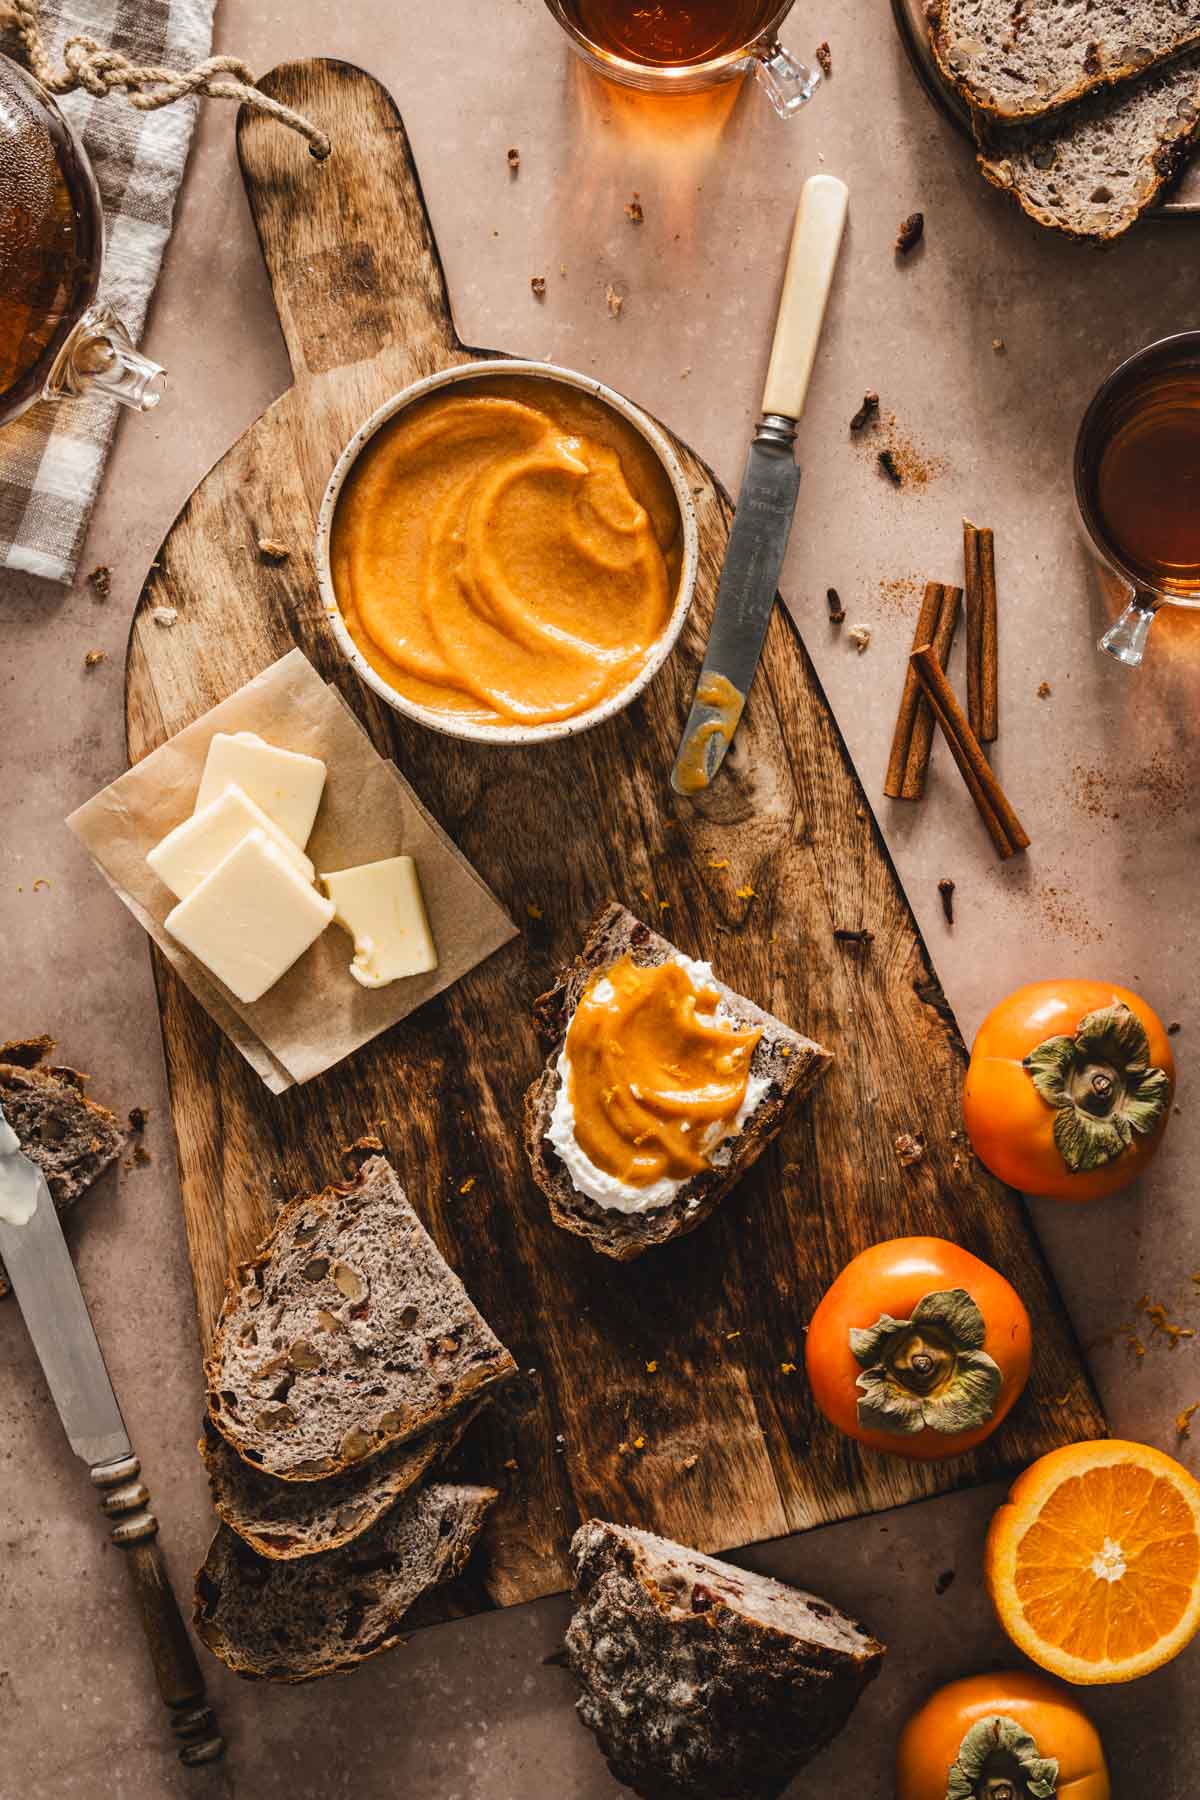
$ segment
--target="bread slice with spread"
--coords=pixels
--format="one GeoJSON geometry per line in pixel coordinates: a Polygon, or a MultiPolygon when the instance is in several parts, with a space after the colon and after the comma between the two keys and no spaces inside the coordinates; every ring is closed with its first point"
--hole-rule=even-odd
{"type": "Polygon", "coordinates": [[[375,1155],[363,1164],[356,1181],[285,1205],[261,1251],[231,1279],[206,1366],[209,1418],[235,1451],[254,1467],[284,1482],[315,1482],[340,1473],[435,1427],[515,1371],[514,1361],[474,1305],[420,1221],[387,1159],[375,1155]]]}
{"type": "Polygon", "coordinates": [[[525,1144],[535,1181],[547,1197],[555,1224],[584,1237],[601,1253],[624,1262],[701,1224],[779,1130],[790,1107],[815,1084],[831,1061],[831,1054],[715,979],[709,966],[689,959],[615,901],[597,914],[580,954],[534,1007],[539,1024],[554,1049],[525,1099],[525,1144]]]}
{"type": "Polygon", "coordinates": [[[230,1528],[222,1524],[197,1575],[194,1619],[200,1639],[234,1672],[247,1678],[299,1683],[350,1669],[393,1646],[399,1640],[407,1613],[421,1594],[462,1572],[497,1490],[491,1488],[434,1482],[405,1497],[382,1521],[345,1548],[293,1562],[261,1558],[230,1528]]]}
{"type": "Polygon", "coordinates": [[[616,1779],[647,1800],[775,1800],[802,1766],[843,1727],[863,1690],[881,1669],[885,1648],[831,1604],[779,1582],[691,1550],[640,1529],[591,1520],[578,1529],[571,1546],[577,1608],[566,1634],[566,1661],[582,1687],[576,1711],[596,1736],[616,1779]]]}

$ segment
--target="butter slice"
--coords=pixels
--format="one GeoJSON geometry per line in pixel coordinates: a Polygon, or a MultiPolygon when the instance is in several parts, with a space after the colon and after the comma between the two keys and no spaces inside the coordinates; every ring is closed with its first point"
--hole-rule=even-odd
{"type": "Polygon", "coordinates": [[[410,856],[399,856],[322,875],[321,880],[335,908],[335,919],[354,939],[354,955],[349,972],[362,987],[379,988],[397,979],[433,971],[439,962],[429,926],[414,862],[410,856]]]}
{"type": "Polygon", "coordinates": [[[211,740],[194,810],[201,811],[231,784],[239,786],[300,849],[304,849],[312,830],[326,778],[326,765],[318,758],[272,746],[253,732],[216,733],[211,740]]]}
{"type": "Polygon", "coordinates": [[[313,882],[315,870],[312,863],[295,844],[239,786],[231,784],[220,795],[168,833],[147,855],[148,864],[178,899],[185,899],[252,830],[261,830],[308,884],[313,882]]]}
{"type": "Polygon", "coordinates": [[[253,830],[166,916],[165,927],[175,939],[246,1005],[259,999],[308,949],[332,919],[335,906],[309,885],[263,831],[253,830]]]}

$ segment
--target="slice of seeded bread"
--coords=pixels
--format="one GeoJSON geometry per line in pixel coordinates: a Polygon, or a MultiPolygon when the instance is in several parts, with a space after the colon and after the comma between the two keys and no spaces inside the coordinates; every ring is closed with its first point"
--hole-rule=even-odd
{"type": "Polygon", "coordinates": [[[281,1481],[260,1472],[244,1461],[207,1420],[199,1447],[208,1475],[214,1508],[220,1518],[261,1556],[285,1560],[303,1558],[343,1547],[372,1526],[442,1458],[458,1443],[487,1400],[466,1404],[448,1420],[412,1439],[320,1482],[281,1481]]]}
{"type": "Polygon", "coordinates": [[[231,1279],[206,1368],[209,1417],[243,1459],[280,1480],[308,1482],[335,1475],[395,1444],[408,1443],[514,1372],[515,1366],[422,1225],[387,1159],[376,1155],[364,1163],[355,1182],[286,1205],[258,1255],[231,1279]]]}
{"type": "Polygon", "coordinates": [[[566,1635],[566,1661],[582,1687],[576,1711],[595,1734],[616,1778],[647,1800],[774,1800],[809,1759],[841,1730],[866,1685],[879,1673],[885,1648],[832,1605],[777,1581],[701,1554],[642,1530],[591,1520],[578,1529],[571,1546],[577,1607],[566,1635]]]}
{"type": "Polygon", "coordinates": [[[1200,44],[1200,0],[929,0],[930,42],[944,76],[974,110],[1009,123],[1041,118],[1090,92],[1111,87],[1200,44]]]}
{"type": "Polygon", "coordinates": [[[493,1488],[434,1483],[407,1495],[382,1521],[345,1548],[293,1562],[259,1557],[228,1526],[220,1526],[196,1579],[195,1622],[199,1638],[232,1670],[243,1677],[299,1683],[347,1670],[392,1646],[400,1636],[407,1611],[421,1594],[461,1572],[497,1491],[493,1488]]]}
{"type": "Polygon", "coordinates": [[[1120,236],[1151,206],[1182,169],[1192,151],[1200,108],[1200,54],[1194,54],[1114,90],[1083,100],[1046,124],[1006,127],[983,121],[978,125],[980,169],[991,184],[1010,193],[1027,214],[1041,224],[1100,243],[1120,236]]]}
{"type": "MultiPolygon", "coordinates": [[[[67,1067],[38,1067],[42,1057],[53,1049],[53,1040],[42,1038],[0,1045],[0,1105],[24,1152],[41,1168],[57,1210],[62,1214],[119,1156],[127,1139],[114,1114],[86,1096],[87,1076],[67,1067]]],[[[0,1297],[10,1292],[9,1280],[0,1261],[0,1297]]]]}
{"type": "Polygon", "coordinates": [[[616,902],[610,902],[595,917],[579,957],[563,972],[554,988],[536,1000],[534,1010],[544,1036],[555,1045],[542,1073],[527,1091],[525,1102],[525,1144],[535,1181],[548,1199],[554,1224],[588,1239],[595,1251],[626,1261],[701,1224],[777,1133],[791,1104],[811,1089],[833,1059],[828,1052],[719,982],[714,980],[731,1020],[740,1027],[759,1027],[763,1034],[753,1052],[750,1074],[769,1077],[772,1085],[739,1134],[716,1147],[711,1166],[684,1184],[670,1203],[649,1213],[631,1215],[605,1208],[576,1189],[547,1135],[559,1082],[557,1063],[572,1015],[591,977],[629,954],[638,965],[657,965],[678,954],[677,949],[616,902]]]}

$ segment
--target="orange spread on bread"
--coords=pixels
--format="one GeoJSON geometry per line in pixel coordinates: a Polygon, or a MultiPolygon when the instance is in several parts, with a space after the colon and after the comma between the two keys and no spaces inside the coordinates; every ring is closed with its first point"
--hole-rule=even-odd
{"type": "Polygon", "coordinates": [[[436,392],[386,423],[366,445],[345,483],[331,533],[331,565],[336,596],[350,634],[369,663],[395,691],[427,709],[494,726],[534,726],[587,713],[634,680],[669,624],[678,583],[678,512],[668,480],[647,442],[615,412],[565,384],[515,376],[436,392]]]}
{"type": "Polygon", "coordinates": [[[565,1044],[576,1141],[595,1167],[636,1188],[664,1178],[683,1182],[710,1166],[710,1149],[727,1135],[746,1097],[751,1059],[762,1032],[738,1028],[716,1017],[720,995],[715,987],[696,985],[687,969],[675,960],[640,967],[627,956],[590,980],[570,1022],[565,1044]]]}

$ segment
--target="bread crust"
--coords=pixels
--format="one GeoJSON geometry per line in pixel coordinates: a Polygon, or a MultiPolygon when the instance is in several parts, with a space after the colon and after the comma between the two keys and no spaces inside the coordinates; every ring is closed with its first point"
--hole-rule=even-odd
{"type": "Polygon", "coordinates": [[[562,972],[554,987],[535,1001],[533,1010],[541,1032],[554,1045],[543,1069],[524,1095],[524,1142],[534,1180],[548,1200],[554,1224],[586,1239],[596,1252],[626,1262],[701,1225],[779,1131],[791,1106],[814,1086],[833,1059],[826,1049],[797,1033],[719,981],[713,982],[740,1023],[760,1028],[763,1033],[751,1066],[753,1073],[769,1073],[773,1084],[738,1136],[728,1141],[729,1159],[691,1178],[668,1205],[646,1214],[628,1215],[602,1207],[576,1191],[547,1136],[558,1085],[557,1063],[574,1010],[590,978],[628,953],[641,964],[661,963],[677,953],[674,946],[613,900],[596,914],[579,955],[562,972]]]}
{"type": "Polygon", "coordinates": [[[566,1661],[582,1687],[576,1711],[595,1735],[614,1775],[646,1800],[773,1800],[802,1766],[842,1728],[861,1693],[880,1670],[885,1648],[829,1603],[636,1529],[590,1520],[572,1540],[577,1606],[566,1635],[566,1661]]]}

